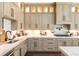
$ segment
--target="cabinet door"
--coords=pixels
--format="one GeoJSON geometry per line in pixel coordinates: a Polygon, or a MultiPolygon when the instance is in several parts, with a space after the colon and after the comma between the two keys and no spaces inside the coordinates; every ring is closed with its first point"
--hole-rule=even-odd
{"type": "Polygon", "coordinates": [[[71,4],[63,4],[63,20],[68,22],[71,21],[71,4]]]}
{"type": "Polygon", "coordinates": [[[57,40],[55,39],[43,39],[43,50],[46,51],[57,51],[57,40]]]}
{"type": "Polygon", "coordinates": [[[57,4],[56,11],[57,18],[56,16],[57,20],[57,24],[60,24],[61,23],[63,18],[62,19],[63,14],[62,9],[62,5],[61,4],[57,4]]]}
{"type": "Polygon", "coordinates": [[[29,39],[28,40],[28,45],[29,43],[28,47],[28,51],[41,51],[42,49],[42,43],[41,39],[37,38],[31,38],[29,39]]]}
{"type": "Polygon", "coordinates": [[[75,13],[74,16],[75,16],[74,19],[75,25],[74,23],[75,29],[79,30],[79,19],[78,21],[79,17],[79,13],[75,13]]]}
{"type": "Polygon", "coordinates": [[[9,4],[11,3],[7,2],[4,2],[4,16],[10,17],[10,5],[9,4]]]}
{"type": "Polygon", "coordinates": [[[73,46],[79,46],[79,39],[74,39],[73,42],[73,46]]]}
{"type": "Polygon", "coordinates": [[[58,39],[58,46],[72,46],[73,44],[73,39],[58,39]]]}
{"type": "Polygon", "coordinates": [[[62,46],[73,46],[73,39],[58,39],[58,49],[59,51],[59,47],[62,46]]]}
{"type": "Polygon", "coordinates": [[[42,49],[41,45],[42,47],[42,43],[41,39],[37,38],[33,39],[32,43],[33,41],[33,48],[32,46],[33,50],[34,51],[41,51],[42,49]]]}
{"type": "Polygon", "coordinates": [[[56,11],[57,13],[57,24],[65,23],[66,24],[67,23],[68,25],[71,21],[71,2],[70,4],[68,3],[63,3],[65,4],[61,3],[57,3],[56,11]],[[63,12],[62,13],[62,11],[63,11],[63,12]]]}
{"type": "Polygon", "coordinates": [[[14,50],[14,56],[21,56],[21,50],[20,46],[17,46],[14,50]]]}
{"type": "Polygon", "coordinates": [[[25,55],[27,51],[27,47],[26,40],[21,44],[21,56],[24,56],[25,55]]]}

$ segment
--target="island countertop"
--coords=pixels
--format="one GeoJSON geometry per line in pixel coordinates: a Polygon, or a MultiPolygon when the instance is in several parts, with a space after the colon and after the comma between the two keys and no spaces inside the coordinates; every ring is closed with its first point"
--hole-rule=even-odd
{"type": "Polygon", "coordinates": [[[62,46],[58,48],[60,49],[60,51],[66,56],[79,56],[79,47],[77,46],[62,46]]]}

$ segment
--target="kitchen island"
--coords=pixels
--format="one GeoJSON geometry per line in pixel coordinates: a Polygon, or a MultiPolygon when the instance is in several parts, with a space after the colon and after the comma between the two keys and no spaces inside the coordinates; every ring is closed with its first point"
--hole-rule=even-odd
{"type": "Polygon", "coordinates": [[[59,47],[62,54],[66,56],[79,56],[79,47],[77,46],[72,46],[74,47],[70,46],[66,46],[68,47],[62,46],[60,47],[59,47]]]}

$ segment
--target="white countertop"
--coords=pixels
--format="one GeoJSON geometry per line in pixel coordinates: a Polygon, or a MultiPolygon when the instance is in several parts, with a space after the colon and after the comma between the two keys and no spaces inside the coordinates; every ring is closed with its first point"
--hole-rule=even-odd
{"type": "Polygon", "coordinates": [[[79,36],[66,37],[58,37],[53,35],[52,33],[48,32],[47,35],[43,36],[42,34],[42,36],[37,32],[33,33],[35,32],[31,33],[30,32],[27,36],[23,36],[15,38],[15,40],[20,40],[16,42],[11,44],[4,44],[0,45],[0,56],[4,55],[5,54],[17,46],[22,42],[28,38],[63,38],[61,39],[66,38],[74,38],[72,39],[77,38],[79,38],[79,36]]]}
{"type": "Polygon", "coordinates": [[[62,46],[60,47],[59,47],[61,52],[65,55],[68,56],[79,56],[79,47],[77,46],[65,46],[67,47],[62,46]]]}
{"type": "Polygon", "coordinates": [[[14,43],[7,43],[0,45],[0,56],[3,56],[4,55],[11,50],[17,46],[22,42],[25,40],[26,40],[26,36],[21,36],[23,37],[18,37],[14,39],[16,40],[20,40],[14,43]]]}

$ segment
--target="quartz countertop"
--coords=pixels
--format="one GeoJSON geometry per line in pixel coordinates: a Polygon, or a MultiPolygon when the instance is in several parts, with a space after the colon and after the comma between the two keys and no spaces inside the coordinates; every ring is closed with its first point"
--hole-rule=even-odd
{"type": "Polygon", "coordinates": [[[37,32],[33,33],[35,32],[31,33],[30,32],[27,36],[23,36],[15,38],[14,40],[20,40],[14,43],[10,44],[3,43],[5,44],[0,45],[0,56],[4,55],[5,54],[17,46],[22,42],[28,38],[63,38],[61,39],[66,38],[72,38],[70,39],[74,38],[72,39],[76,38],[75,39],[79,38],[79,36],[73,36],[69,37],[63,36],[64,37],[60,36],[54,36],[52,33],[48,32],[47,31],[47,35],[41,35],[37,32]]]}
{"type": "Polygon", "coordinates": [[[3,56],[4,55],[11,50],[17,46],[22,42],[25,40],[26,40],[26,36],[21,36],[23,37],[18,37],[13,40],[20,40],[14,43],[5,43],[1,45],[0,46],[0,56],[3,56]]]}
{"type": "Polygon", "coordinates": [[[77,46],[65,46],[67,47],[62,46],[60,47],[59,47],[61,52],[66,56],[79,56],[79,47],[77,46]]]}

